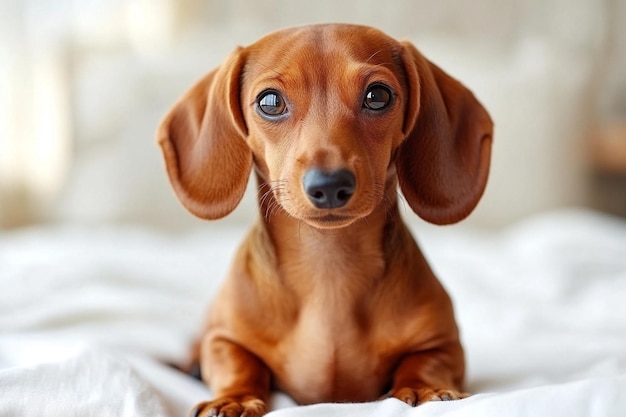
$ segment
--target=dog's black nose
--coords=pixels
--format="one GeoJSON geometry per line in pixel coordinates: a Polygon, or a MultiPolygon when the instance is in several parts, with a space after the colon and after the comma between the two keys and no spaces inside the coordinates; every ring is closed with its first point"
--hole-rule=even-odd
{"type": "Polygon", "coordinates": [[[318,208],[338,208],[344,206],[354,193],[356,182],[354,174],[350,171],[346,169],[341,169],[330,172],[326,172],[319,169],[311,169],[305,173],[302,180],[304,189],[310,201],[318,208]]]}

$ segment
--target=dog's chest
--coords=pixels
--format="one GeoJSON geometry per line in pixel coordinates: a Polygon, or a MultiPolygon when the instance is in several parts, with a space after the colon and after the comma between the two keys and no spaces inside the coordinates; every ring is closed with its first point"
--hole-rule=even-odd
{"type": "MultiPolygon", "coordinates": [[[[381,360],[378,344],[362,321],[367,319],[359,316],[354,305],[345,305],[343,298],[325,294],[326,300],[314,300],[302,306],[295,329],[282,341],[278,350],[281,354],[275,358],[274,371],[278,385],[300,403],[308,403],[324,401],[360,401],[369,400],[379,397],[382,393],[388,372],[381,360]]],[[[324,297],[313,292],[310,297],[324,297]]]]}
{"type": "Polygon", "coordinates": [[[280,388],[287,392],[300,403],[318,402],[322,400],[341,401],[357,401],[377,396],[380,388],[376,382],[379,378],[375,377],[376,369],[378,365],[376,356],[371,354],[366,338],[362,338],[359,332],[354,328],[354,324],[332,317],[333,322],[328,322],[331,318],[324,314],[314,314],[304,313],[297,328],[289,338],[285,340],[280,349],[284,354],[276,367],[277,382],[280,388]]]}

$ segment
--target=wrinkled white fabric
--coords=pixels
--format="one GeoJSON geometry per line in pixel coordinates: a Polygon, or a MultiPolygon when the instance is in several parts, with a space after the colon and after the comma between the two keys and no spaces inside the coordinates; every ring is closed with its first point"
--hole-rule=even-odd
{"type": "MultiPolygon", "coordinates": [[[[210,397],[208,388],[164,364],[184,360],[188,345],[200,329],[211,298],[227,270],[235,248],[246,229],[216,226],[197,233],[176,236],[148,230],[113,227],[62,226],[30,229],[0,235],[0,416],[182,416],[195,403],[210,397]]],[[[297,407],[285,394],[273,395],[273,416],[547,416],[626,416],[626,404],[620,398],[626,389],[626,222],[588,212],[571,210],[539,216],[499,232],[480,232],[457,228],[436,228],[424,225],[415,225],[415,233],[430,263],[454,299],[468,362],[467,389],[477,394],[463,401],[429,403],[414,409],[394,399],[362,404],[324,404],[297,407]]]]}

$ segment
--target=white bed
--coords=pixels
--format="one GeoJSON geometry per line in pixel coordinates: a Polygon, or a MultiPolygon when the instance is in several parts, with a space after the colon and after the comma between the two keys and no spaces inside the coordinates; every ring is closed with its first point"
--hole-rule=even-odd
{"type": "MultiPolygon", "coordinates": [[[[182,359],[192,338],[200,327],[210,298],[226,271],[232,252],[246,229],[225,226],[218,221],[192,233],[172,235],[136,227],[70,225],[28,229],[0,235],[0,416],[183,416],[195,402],[208,398],[211,393],[198,382],[163,364],[182,359]]],[[[454,299],[468,359],[467,389],[476,395],[462,401],[430,403],[413,409],[395,399],[363,404],[326,404],[298,407],[284,394],[274,394],[272,416],[533,416],[626,416],[626,222],[577,209],[543,214],[499,232],[482,232],[455,227],[441,228],[418,225],[415,232],[428,258],[454,299]]]]}

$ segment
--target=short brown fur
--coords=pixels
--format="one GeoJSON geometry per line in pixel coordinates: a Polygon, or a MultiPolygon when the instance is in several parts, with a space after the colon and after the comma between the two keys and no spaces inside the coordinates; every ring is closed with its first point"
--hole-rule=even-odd
{"type": "Polygon", "coordinates": [[[430,223],[447,224],[461,220],[473,210],[484,190],[488,174],[493,125],[486,111],[465,87],[424,58],[411,44],[397,41],[372,28],[349,25],[318,25],[277,31],[247,47],[234,50],[225,63],[198,82],[172,109],[157,131],[170,179],[181,202],[195,215],[208,219],[221,218],[238,206],[252,168],[257,176],[260,217],[238,250],[228,277],[213,304],[203,336],[195,350],[203,375],[217,398],[197,405],[194,416],[259,416],[267,412],[270,389],[281,389],[302,404],[331,401],[369,401],[389,395],[413,405],[435,399],[463,399],[464,358],[451,302],[399,215],[397,192],[398,184],[412,210],[430,223]],[[306,193],[302,178],[311,168],[329,172],[348,169],[356,178],[353,193],[345,205],[331,208],[317,207],[306,193]],[[265,117],[259,109],[258,96],[269,89],[285,98],[286,112],[277,118],[265,117]],[[394,94],[384,111],[372,111],[362,106],[366,92],[371,85],[384,85],[394,94]]]}

